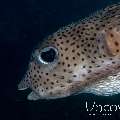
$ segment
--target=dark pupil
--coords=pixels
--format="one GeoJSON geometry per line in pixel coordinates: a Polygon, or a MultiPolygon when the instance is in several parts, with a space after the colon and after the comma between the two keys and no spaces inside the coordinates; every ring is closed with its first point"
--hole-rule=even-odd
{"type": "Polygon", "coordinates": [[[42,60],[46,62],[53,62],[55,58],[56,54],[55,50],[51,48],[51,49],[45,52],[42,52],[41,55],[42,60]]]}

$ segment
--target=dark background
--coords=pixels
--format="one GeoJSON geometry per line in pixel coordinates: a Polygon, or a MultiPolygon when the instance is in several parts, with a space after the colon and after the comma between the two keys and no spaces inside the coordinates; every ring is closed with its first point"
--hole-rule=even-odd
{"type": "Polygon", "coordinates": [[[120,95],[116,95],[112,97],[100,97],[93,95],[89,94],[83,94],[62,99],[49,101],[42,100],[35,102],[31,102],[26,100],[26,96],[30,91],[18,92],[17,89],[17,85],[20,80],[25,72],[29,59],[31,53],[35,45],[43,40],[43,38],[59,29],[61,27],[70,23],[78,20],[83,18],[96,11],[110,4],[115,3],[120,0],[4,0],[0,2],[0,104],[1,102],[0,108],[1,112],[0,113],[1,120],[9,119],[24,120],[51,120],[55,119],[64,120],[79,120],[77,119],[86,120],[94,120],[92,119],[99,120],[108,120],[112,119],[116,120],[120,120],[120,111],[115,112],[112,116],[103,116],[98,114],[95,116],[89,116],[85,108],[85,101],[87,100],[92,105],[94,100],[98,104],[104,105],[107,104],[120,104],[120,95]]]}

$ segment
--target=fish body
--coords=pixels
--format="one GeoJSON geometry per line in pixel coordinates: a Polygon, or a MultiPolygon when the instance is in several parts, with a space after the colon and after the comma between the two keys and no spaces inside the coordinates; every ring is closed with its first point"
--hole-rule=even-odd
{"type": "Polygon", "coordinates": [[[105,9],[101,10],[90,16],[85,19],[64,27],[46,38],[45,39],[42,44],[38,45],[36,49],[33,51],[30,62],[28,66],[28,69],[24,77],[18,86],[18,90],[24,90],[29,88],[33,91],[26,97],[30,100],[47,99],[53,99],[66,97],[74,94],[85,93],[92,93],[97,95],[101,95],[108,96],[120,93],[120,3],[106,7],[105,9]]]}

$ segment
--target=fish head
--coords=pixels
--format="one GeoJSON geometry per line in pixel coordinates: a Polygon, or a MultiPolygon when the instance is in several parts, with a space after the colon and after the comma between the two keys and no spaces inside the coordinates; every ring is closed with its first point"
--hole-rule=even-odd
{"type": "Polygon", "coordinates": [[[79,80],[79,79],[75,73],[74,75],[75,69],[76,67],[76,70],[79,64],[80,66],[80,47],[77,40],[76,41],[71,39],[72,38],[66,38],[68,39],[63,38],[59,39],[55,37],[56,38],[49,38],[46,40],[33,51],[30,62],[28,68],[28,69],[22,81],[24,81],[24,85],[22,84],[23,82],[19,84],[19,89],[24,88],[24,87],[27,82],[27,87],[29,87],[40,96],[41,99],[44,98],[48,99],[53,98],[63,97],[68,96],[72,93],[70,93],[70,88],[72,84],[72,81],[76,81],[79,80]]]}

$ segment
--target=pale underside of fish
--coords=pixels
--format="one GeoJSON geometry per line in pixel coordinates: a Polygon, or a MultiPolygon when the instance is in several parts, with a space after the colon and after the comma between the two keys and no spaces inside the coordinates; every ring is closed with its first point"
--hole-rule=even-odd
{"type": "Polygon", "coordinates": [[[76,94],[85,93],[92,93],[96,95],[105,96],[109,96],[114,95],[120,93],[120,3],[111,5],[102,10],[101,10],[90,16],[85,19],[79,21],[65,27],[64,27],[46,38],[45,39],[42,44],[37,46],[37,48],[33,51],[30,62],[28,66],[28,69],[24,77],[18,86],[18,90],[24,90],[29,88],[33,91],[26,97],[30,100],[47,99],[54,99],[61,98],[76,94]]]}

